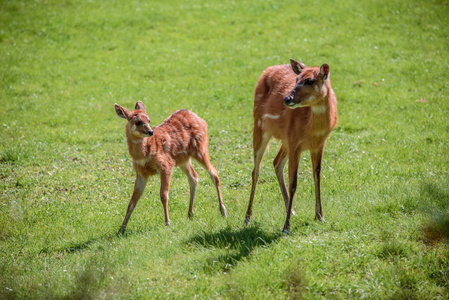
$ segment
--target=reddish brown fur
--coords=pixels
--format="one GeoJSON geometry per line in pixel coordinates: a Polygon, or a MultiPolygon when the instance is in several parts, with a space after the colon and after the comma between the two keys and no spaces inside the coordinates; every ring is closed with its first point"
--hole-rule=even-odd
{"type": "Polygon", "coordinates": [[[119,233],[123,233],[132,212],[142,194],[149,176],[157,174],[161,175],[161,185],[160,196],[164,209],[166,225],[170,225],[167,203],[171,176],[174,166],[179,166],[189,179],[190,195],[189,217],[193,216],[194,201],[198,178],[191,162],[191,157],[199,162],[209,173],[217,190],[221,214],[226,217],[226,210],[222,200],[219,177],[217,172],[210,162],[208,151],[207,125],[205,121],[189,110],[180,110],[176,111],[160,125],[151,129],[149,125],[149,119],[144,105],[139,100],[134,111],[129,111],[116,104],[115,108],[118,116],[127,120],[126,133],[129,152],[133,160],[133,165],[136,172],[136,180],[134,189],[123,224],[120,229],[119,233]]]}
{"type": "Polygon", "coordinates": [[[254,195],[260,171],[260,164],[268,142],[273,137],[282,141],[282,145],[273,163],[287,210],[287,217],[284,227],[285,232],[289,231],[293,197],[296,190],[297,175],[300,153],[307,150],[311,151],[311,156],[315,183],[316,205],[316,219],[324,220],[321,204],[320,191],[320,174],[322,153],[327,139],[337,122],[337,100],[329,79],[329,67],[325,64],[321,67],[309,67],[291,59],[291,65],[278,65],[267,68],[261,76],[256,86],[254,97],[254,128],[253,135],[254,165],[251,195],[245,221],[246,224],[251,220],[254,195]],[[287,193],[283,172],[287,158],[289,162],[289,192],[287,193]]]}

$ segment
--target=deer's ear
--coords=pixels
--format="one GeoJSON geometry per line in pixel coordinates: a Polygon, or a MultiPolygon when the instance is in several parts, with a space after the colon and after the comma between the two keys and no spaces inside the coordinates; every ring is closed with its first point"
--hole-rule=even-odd
{"type": "Polygon", "coordinates": [[[303,70],[303,69],[307,67],[306,65],[300,62],[293,59],[290,59],[292,70],[293,70],[295,74],[299,75],[303,70]]]}
{"type": "Polygon", "coordinates": [[[125,108],[117,104],[114,105],[116,113],[119,117],[124,119],[129,120],[131,116],[131,113],[125,108]]]}
{"type": "Polygon", "coordinates": [[[144,104],[142,103],[144,102],[138,101],[137,100],[135,107],[136,110],[143,110],[141,111],[146,112],[146,108],[144,104]]]}
{"type": "Polygon", "coordinates": [[[329,65],[327,64],[323,64],[320,68],[320,74],[324,81],[325,80],[329,77],[329,65]]]}

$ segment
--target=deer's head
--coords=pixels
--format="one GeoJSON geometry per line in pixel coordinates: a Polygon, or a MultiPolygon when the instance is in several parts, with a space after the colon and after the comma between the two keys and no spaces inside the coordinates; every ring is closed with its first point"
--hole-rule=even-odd
{"type": "Polygon", "coordinates": [[[290,59],[293,72],[296,74],[296,84],[284,99],[284,104],[288,107],[292,109],[299,107],[306,107],[318,104],[327,94],[327,87],[325,84],[329,77],[329,67],[326,63],[319,67],[308,67],[304,64],[293,59],[290,59]]]}

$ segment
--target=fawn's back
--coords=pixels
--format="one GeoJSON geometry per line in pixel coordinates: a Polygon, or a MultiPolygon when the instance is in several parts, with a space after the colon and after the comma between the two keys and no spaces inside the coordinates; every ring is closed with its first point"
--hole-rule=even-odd
{"type": "Polygon", "coordinates": [[[152,137],[144,138],[140,147],[135,147],[132,142],[130,145],[130,153],[133,159],[134,163],[138,167],[145,167],[146,171],[150,175],[160,172],[160,169],[171,168],[174,166],[184,164],[192,157],[195,159],[201,158],[207,151],[208,144],[207,133],[207,125],[205,121],[194,113],[188,110],[178,110],[171,115],[161,124],[153,128],[154,135],[152,137]]]}
{"type": "Polygon", "coordinates": [[[220,212],[224,217],[228,216],[222,198],[218,173],[211,163],[208,152],[207,125],[205,121],[189,110],[180,110],[176,111],[162,123],[152,129],[145,105],[139,100],[134,109],[131,111],[115,103],[115,111],[119,117],[127,120],[126,129],[127,143],[136,173],[136,179],[132,196],[124,220],[118,234],[124,233],[129,219],[146,186],[149,176],[159,174],[161,183],[160,192],[160,197],[164,210],[165,222],[167,226],[171,224],[168,211],[168,195],[172,173],[175,166],[179,166],[183,173],[187,176],[190,188],[190,202],[188,214],[189,218],[193,218],[195,194],[198,182],[198,175],[192,164],[191,157],[207,170],[217,191],[220,212]]]}

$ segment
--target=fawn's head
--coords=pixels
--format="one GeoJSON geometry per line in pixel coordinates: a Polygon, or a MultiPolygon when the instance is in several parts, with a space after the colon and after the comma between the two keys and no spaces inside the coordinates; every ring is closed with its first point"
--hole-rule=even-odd
{"type": "Polygon", "coordinates": [[[142,138],[150,136],[154,133],[149,124],[150,120],[146,112],[146,108],[144,104],[140,101],[138,101],[135,106],[135,108],[132,112],[123,107],[115,103],[115,110],[117,114],[120,118],[126,119],[129,123],[132,135],[138,138],[142,138]]]}
{"type": "Polygon", "coordinates": [[[329,67],[326,63],[319,67],[308,67],[304,64],[290,58],[292,69],[296,75],[296,84],[284,99],[284,104],[288,107],[292,109],[299,107],[305,107],[312,106],[319,103],[327,93],[327,88],[325,84],[329,77],[329,67]]]}

